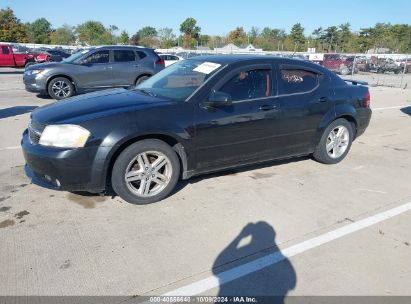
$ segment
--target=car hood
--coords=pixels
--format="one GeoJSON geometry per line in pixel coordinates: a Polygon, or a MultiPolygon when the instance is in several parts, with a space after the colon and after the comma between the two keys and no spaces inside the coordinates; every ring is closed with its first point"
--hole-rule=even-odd
{"type": "Polygon", "coordinates": [[[165,99],[155,97],[146,95],[136,90],[128,90],[121,88],[101,91],[85,94],[59,101],[49,105],[39,108],[32,112],[32,119],[39,123],[46,124],[80,123],[89,120],[118,113],[138,110],[150,107],[154,107],[171,103],[172,101],[165,99]]]}
{"type": "MultiPolygon", "coordinates": [[[[26,71],[36,69],[47,69],[59,67],[66,66],[67,63],[59,62],[46,62],[44,63],[38,63],[30,66],[26,68],[26,71]]],[[[38,56],[40,55],[35,55],[38,56]]]]}

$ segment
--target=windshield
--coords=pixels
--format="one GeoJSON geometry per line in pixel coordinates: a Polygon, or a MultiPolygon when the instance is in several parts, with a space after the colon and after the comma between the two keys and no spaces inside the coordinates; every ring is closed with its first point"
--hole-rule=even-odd
{"type": "Polygon", "coordinates": [[[150,95],[164,97],[178,101],[184,101],[209,78],[221,69],[221,64],[199,60],[184,60],[174,64],[158,73],[136,87],[136,89],[150,95]]]}
{"type": "Polygon", "coordinates": [[[92,50],[93,49],[87,49],[80,51],[73,54],[67,58],[63,60],[65,62],[72,63],[84,55],[92,50]]]}
{"type": "Polygon", "coordinates": [[[30,51],[30,49],[24,46],[19,45],[17,44],[13,44],[12,47],[14,53],[22,53],[30,51]]]}

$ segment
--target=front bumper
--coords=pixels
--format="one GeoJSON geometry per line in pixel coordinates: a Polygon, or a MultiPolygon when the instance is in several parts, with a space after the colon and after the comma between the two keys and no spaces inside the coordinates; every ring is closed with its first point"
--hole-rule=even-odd
{"type": "Polygon", "coordinates": [[[46,147],[36,144],[32,144],[29,139],[27,129],[23,134],[21,143],[24,157],[26,162],[26,174],[32,179],[33,183],[41,186],[60,190],[75,191],[102,192],[105,188],[105,172],[104,168],[105,158],[97,158],[101,152],[98,147],[87,147],[79,149],[65,149],[46,147]]]}
{"type": "Polygon", "coordinates": [[[46,78],[41,75],[28,75],[24,74],[23,79],[23,81],[25,85],[25,89],[29,92],[35,93],[46,94],[47,92],[47,83],[46,78]]]}

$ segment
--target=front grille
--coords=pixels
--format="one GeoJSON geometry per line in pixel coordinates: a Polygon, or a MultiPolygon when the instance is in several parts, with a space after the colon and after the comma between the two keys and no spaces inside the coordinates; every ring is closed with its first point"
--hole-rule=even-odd
{"type": "Polygon", "coordinates": [[[41,124],[32,120],[29,122],[28,129],[30,142],[35,145],[39,143],[41,135],[45,127],[45,125],[41,124]]]}

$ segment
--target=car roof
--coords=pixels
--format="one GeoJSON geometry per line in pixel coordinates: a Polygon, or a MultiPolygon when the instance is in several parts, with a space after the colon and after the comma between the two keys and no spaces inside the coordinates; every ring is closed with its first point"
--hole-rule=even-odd
{"type": "Polygon", "coordinates": [[[102,46],[97,46],[93,48],[98,49],[102,48],[109,49],[120,49],[118,48],[133,49],[149,50],[153,50],[152,48],[142,47],[143,46],[127,45],[100,45],[102,46]]]}
{"type": "Polygon", "coordinates": [[[290,58],[281,57],[272,55],[208,55],[204,56],[198,56],[187,59],[188,60],[193,60],[208,61],[224,65],[242,62],[250,62],[254,61],[256,62],[269,61],[277,63],[304,66],[311,67],[317,70],[323,71],[327,71],[326,69],[319,65],[305,60],[290,58]]]}

